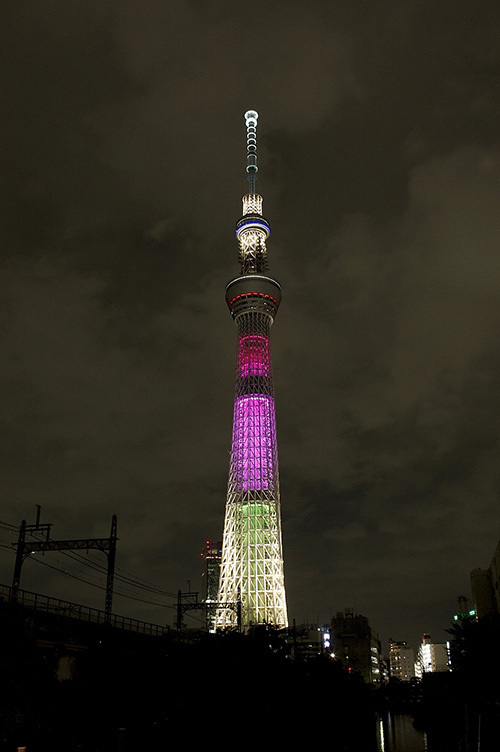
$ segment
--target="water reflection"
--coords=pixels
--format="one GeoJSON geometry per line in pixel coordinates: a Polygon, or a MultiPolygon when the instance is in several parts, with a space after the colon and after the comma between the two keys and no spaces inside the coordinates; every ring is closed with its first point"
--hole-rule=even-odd
{"type": "Polygon", "coordinates": [[[377,736],[378,752],[423,752],[428,750],[426,733],[416,730],[413,725],[413,717],[410,715],[387,712],[378,716],[377,736]]]}

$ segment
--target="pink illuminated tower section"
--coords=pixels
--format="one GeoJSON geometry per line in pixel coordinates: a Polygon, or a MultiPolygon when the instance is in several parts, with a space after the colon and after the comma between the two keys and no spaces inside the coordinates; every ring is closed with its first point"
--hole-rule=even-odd
{"type": "Polygon", "coordinates": [[[270,345],[270,330],[281,300],[281,287],[277,281],[268,276],[266,242],[271,230],[262,213],[262,197],[255,192],[257,169],[256,133],[258,114],[252,110],[245,114],[247,130],[247,168],[249,191],[243,198],[243,215],[236,227],[241,273],[226,286],[226,300],[238,331],[238,348],[231,453],[216,624],[219,629],[240,625],[244,629],[261,623],[284,628],[288,625],[284,582],[279,484],[273,383],[270,345]]]}

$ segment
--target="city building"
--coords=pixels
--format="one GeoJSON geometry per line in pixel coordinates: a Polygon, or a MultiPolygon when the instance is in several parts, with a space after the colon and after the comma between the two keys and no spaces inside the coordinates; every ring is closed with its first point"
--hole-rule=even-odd
{"type": "Polygon", "coordinates": [[[422,642],[417,651],[417,658],[415,664],[415,677],[421,679],[425,673],[445,672],[450,670],[450,659],[449,642],[445,643],[432,643],[430,634],[424,633],[422,637],[422,642]]]}
{"type": "Polygon", "coordinates": [[[204,600],[207,605],[206,610],[206,626],[209,631],[215,631],[216,609],[219,583],[222,548],[222,542],[213,543],[207,539],[205,549],[200,554],[204,558],[205,566],[203,574],[204,580],[204,600]]]}
{"type": "Polygon", "coordinates": [[[475,610],[478,619],[487,616],[500,614],[500,541],[499,541],[488,569],[477,568],[472,571],[470,576],[475,610]]]}
{"type": "Polygon", "coordinates": [[[290,654],[294,659],[306,661],[316,659],[320,656],[332,657],[332,652],[331,631],[329,627],[306,623],[297,625],[295,624],[289,628],[286,638],[290,648],[290,654]]]}
{"type": "Polygon", "coordinates": [[[378,634],[372,630],[366,617],[361,615],[355,615],[352,609],[345,609],[345,612],[338,612],[336,617],[332,618],[332,635],[335,658],[340,661],[348,671],[358,672],[367,683],[380,684],[382,675],[381,668],[382,661],[380,640],[378,634]]]}
{"type": "Polygon", "coordinates": [[[275,279],[268,276],[266,241],[270,233],[269,224],[262,214],[262,197],[255,192],[257,173],[257,145],[256,134],[258,114],[250,110],[245,115],[247,134],[247,160],[248,192],[243,198],[243,215],[235,227],[241,273],[226,285],[226,301],[237,329],[238,345],[231,453],[223,538],[223,543],[216,626],[221,629],[265,624],[281,628],[288,626],[284,579],[279,482],[274,397],[270,344],[270,328],[276,316],[281,299],[281,287],[275,279]]]}
{"type": "Polygon", "coordinates": [[[415,665],[415,657],[414,650],[408,647],[407,641],[396,641],[389,639],[389,669],[390,677],[404,681],[408,681],[415,676],[414,663],[415,665]]]}

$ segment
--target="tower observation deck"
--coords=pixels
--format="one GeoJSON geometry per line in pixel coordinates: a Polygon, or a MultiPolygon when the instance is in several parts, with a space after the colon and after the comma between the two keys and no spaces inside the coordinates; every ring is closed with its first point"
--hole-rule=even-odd
{"type": "Polygon", "coordinates": [[[243,629],[253,625],[266,624],[278,627],[288,626],[284,580],[279,483],[273,382],[270,345],[270,329],[278,310],[281,299],[281,288],[278,282],[268,275],[266,241],[270,234],[270,226],[262,214],[262,197],[254,191],[258,169],[256,133],[258,113],[249,110],[245,115],[247,135],[247,168],[249,191],[243,198],[243,215],[236,226],[241,274],[226,285],[226,301],[237,328],[238,344],[232,440],[223,543],[216,623],[218,629],[236,626],[239,612],[243,629]]]}

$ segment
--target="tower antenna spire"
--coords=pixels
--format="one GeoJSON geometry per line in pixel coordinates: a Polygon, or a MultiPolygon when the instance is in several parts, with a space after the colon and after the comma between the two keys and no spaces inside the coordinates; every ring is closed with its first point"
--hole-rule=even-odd
{"type": "Polygon", "coordinates": [[[249,191],[243,198],[243,215],[236,225],[236,236],[239,247],[239,260],[241,264],[241,271],[243,275],[265,273],[267,269],[267,256],[266,241],[271,232],[269,224],[262,214],[262,207],[263,199],[255,190],[258,169],[257,162],[257,127],[258,113],[252,109],[245,113],[247,146],[247,164],[246,169],[248,177],[249,191]]]}
{"type": "Polygon", "coordinates": [[[253,110],[249,110],[244,115],[246,123],[247,139],[247,164],[246,171],[248,175],[249,191],[250,194],[255,194],[255,187],[258,169],[257,162],[257,127],[258,113],[253,110]]]}

